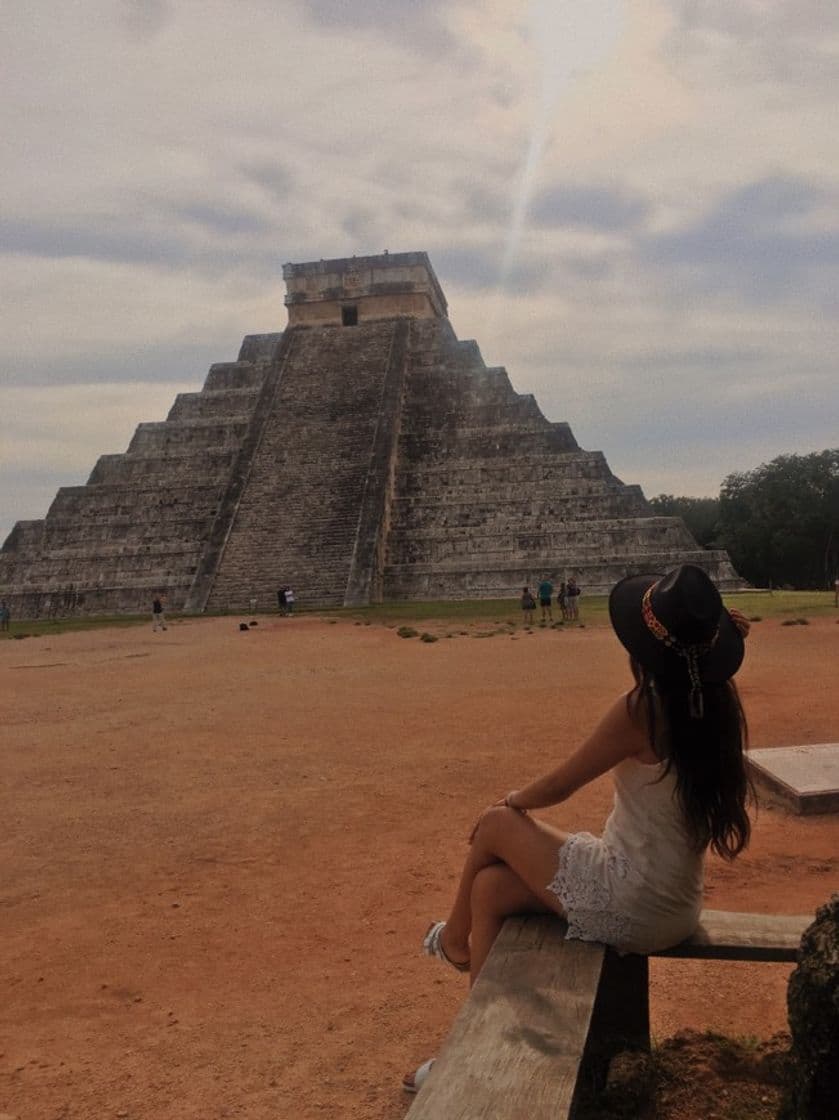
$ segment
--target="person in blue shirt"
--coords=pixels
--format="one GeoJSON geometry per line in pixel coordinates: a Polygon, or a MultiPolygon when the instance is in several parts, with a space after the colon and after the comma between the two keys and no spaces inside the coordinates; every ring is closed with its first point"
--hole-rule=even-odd
{"type": "Polygon", "coordinates": [[[538,596],[541,609],[541,621],[544,623],[548,618],[552,623],[552,611],[551,602],[554,588],[552,583],[547,576],[539,583],[538,592],[538,596]]]}

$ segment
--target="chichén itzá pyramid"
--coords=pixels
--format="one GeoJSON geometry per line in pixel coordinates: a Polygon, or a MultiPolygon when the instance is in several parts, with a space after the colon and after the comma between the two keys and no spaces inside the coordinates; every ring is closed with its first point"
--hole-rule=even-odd
{"type": "Polygon", "coordinates": [[[236,361],[212,365],[200,392],[179,394],[164,422],[140,423],[126,453],[100,456],[86,485],[60,488],[44,520],[17,522],[0,552],[0,592],[17,618],[69,613],[145,612],[156,593],[165,593],[168,610],[198,612],[273,608],[278,587],[290,584],[303,605],[357,605],[384,600],[518,597],[524,585],[574,576],[586,592],[604,592],[624,574],[668,569],[681,562],[700,563],[723,589],[741,584],[725,552],[701,550],[680,519],[654,515],[640,488],[613,476],[602,453],[580,449],[567,422],[548,422],[532,395],[515,392],[504,368],[486,367],[475,341],[459,341],[447,317],[447,301],[425,252],[411,252],[286,265],[288,325],[284,332],[246,336],[236,361]]]}

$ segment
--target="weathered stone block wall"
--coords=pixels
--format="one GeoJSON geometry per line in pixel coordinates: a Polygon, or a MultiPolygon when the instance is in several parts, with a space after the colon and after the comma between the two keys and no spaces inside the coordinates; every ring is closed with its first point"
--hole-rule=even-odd
{"type": "Polygon", "coordinates": [[[198,450],[186,449],[175,455],[145,456],[134,452],[101,456],[92,471],[87,483],[133,484],[152,483],[158,486],[166,485],[177,473],[186,479],[205,476],[214,477],[225,477],[235,457],[237,444],[233,442],[229,446],[202,448],[198,450]]]}
{"type": "Polygon", "coordinates": [[[341,325],[343,308],[351,306],[356,309],[359,323],[402,316],[421,318],[446,316],[446,300],[426,253],[414,252],[326,260],[284,266],[283,272],[287,287],[286,303],[290,327],[303,326],[341,325]]]}
{"type": "Polygon", "coordinates": [[[226,363],[217,363],[211,366],[204,385],[205,391],[211,391],[237,389],[259,389],[264,378],[264,366],[252,361],[241,360],[236,362],[226,363]]]}
{"type": "Polygon", "coordinates": [[[92,613],[147,610],[155,593],[163,591],[171,608],[183,607],[228,482],[232,464],[249,424],[261,384],[280,335],[245,339],[239,361],[211,368],[203,392],[179,396],[165,422],[139,425],[126,454],[101,456],[85,486],[60,488],[43,522],[17,524],[0,554],[0,584],[16,618],[55,613],[92,613]]]}
{"type": "Polygon", "coordinates": [[[341,323],[342,310],[349,305],[356,308],[359,324],[396,317],[431,318],[437,316],[433,305],[425,293],[384,293],[373,296],[355,296],[350,290],[340,299],[289,307],[289,322],[294,325],[311,327],[330,326],[341,323]]]}
{"type": "Polygon", "coordinates": [[[626,573],[670,567],[686,559],[705,565],[723,585],[738,581],[725,556],[699,550],[680,519],[654,517],[638,486],[626,486],[610,472],[602,453],[580,450],[567,424],[552,424],[545,419],[532,396],[515,393],[504,370],[485,367],[476,344],[457,342],[446,321],[414,325],[399,449],[400,457],[387,547],[384,592],[386,598],[506,597],[519,595],[521,588],[549,575],[557,582],[572,575],[590,592],[604,592],[626,573]]]}
{"type": "Polygon", "coordinates": [[[226,422],[238,415],[247,420],[251,416],[261,387],[257,386],[252,387],[217,390],[205,389],[198,393],[179,393],[167,417],[167,422],[221,419],[226,422]]]}

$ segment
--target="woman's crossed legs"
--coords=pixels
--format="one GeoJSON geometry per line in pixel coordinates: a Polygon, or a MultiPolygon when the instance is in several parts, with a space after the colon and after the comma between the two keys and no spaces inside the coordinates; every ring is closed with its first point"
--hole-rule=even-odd
{"type": "MultiPolygon", "coordinates": [[[[558,897],[546,889],[557,870],[559,851],[568,835],[509,807],[495,806],[485,811],[477,825],[452,909],[441,935],[445,955],[455,963],[470,962],[470,984],[474,983],[506,918],[513,914],[554,912],[564,915],[558,897]]],[[[426,1063],[415,1072],[406,1074],[402,1085],[408,1092],[416,1092],[432,1064],[426,1063]]]]}
{"type": "Polygon", "coordinates": [[[564,914],[559,899],[547,889],[557,870],[559,850],[567,838],[566,834],[541,821],[504,806],[495,806],[485,812],[478,823],[453,905],[442,935],[446,954],[454,961],[470,961],[471,984],[475,981],[506,918],[512,914],[553,912],[564,914]]]}

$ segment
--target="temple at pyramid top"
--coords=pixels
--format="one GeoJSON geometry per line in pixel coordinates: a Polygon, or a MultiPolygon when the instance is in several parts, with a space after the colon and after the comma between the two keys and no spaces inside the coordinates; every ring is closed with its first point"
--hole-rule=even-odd
{"type": "Polygon", "coordinates": [[[288,326],[353,325],[402,315],[414,318],[446,318],[447,302],[426,252],[386,253],[380,255],[335,259],[282,266],[287,289],[288,326]]]}
{"type": "Polygon", "coordinates": [[[0,592],[15,616],[142,611],[162,592],[170,609],[197,612],[272,608],[282,585],[293,586],[302,605],[353,605],[397,599],[515,598],[547,576],[556,583],[573,575],[585,592],[605,592],[624,574],[666,570],[683,561],[701,564],[724,589],[741,584],[725,552],[700,550],[681,519],[656,516],[638,486],[625,484],[611,472],[602,452],[580,449],[567,421],[547,421],[532,395],[515,392],[504,367],[486,367],[476,341],[459,341],[447,316],[447,302],[426,253],[414,252],[286,264],[288,324],[285,330],[246,336],[236,360],[212,365],[200,390],[178,394],[165,420],[140,423],[125,453],[99,456],[85,485],[60,488],[44,519],[18,522],[0,551],[0,592]]]}

